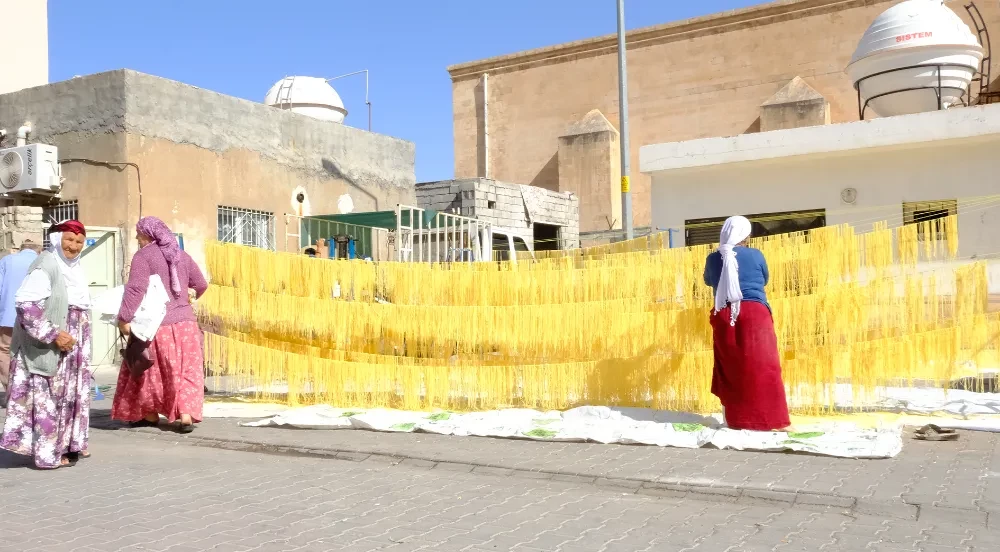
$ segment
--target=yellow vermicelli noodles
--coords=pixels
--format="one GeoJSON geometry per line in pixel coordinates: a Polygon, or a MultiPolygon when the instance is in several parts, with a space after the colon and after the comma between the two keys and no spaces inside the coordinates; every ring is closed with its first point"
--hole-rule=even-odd
{"type": "MultiPolygon", "coordinates": [[[[719,408],[710,391],[713,357],[709,314],[713,294],[702,278],[710,245],[668,249],[661,234],[594,248],[539,253],[534,261],[469,263],[405,263],[326,260],[215,243],[205,249],[212,286],[198,306],[206,334],[206,359],[211,370],[255,387],[258,397],[295,404],[326,403],[337,406],[467,410],[515,407],[564,409],[582,403],[702,411],[719,408]]],[[[939,385],[997,364],[1000,317],[988,311],[987,266],[985,262],[957,262],[957,219],[953,217],[890,230],[883,222],[861,235],[846,225],[750,240],[764,253],[770,269],[769,295],[791,407],[796,412],[821,413],[833,407],[835,383],[850,383],[857,399],[881,385],[939,385]]]]}

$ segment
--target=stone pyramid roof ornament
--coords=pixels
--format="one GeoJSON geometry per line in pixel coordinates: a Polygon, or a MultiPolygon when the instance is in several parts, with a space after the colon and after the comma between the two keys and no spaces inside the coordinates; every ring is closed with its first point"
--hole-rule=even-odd
{"type": "Polygon", "coordinates": [[[611,132],[617,135],[618,131],[614,126],[603,114],[599,109],[593,109],[586,114],[582,119],[569,125],[562,136],[566,137],[603,132],[611,132]]]}

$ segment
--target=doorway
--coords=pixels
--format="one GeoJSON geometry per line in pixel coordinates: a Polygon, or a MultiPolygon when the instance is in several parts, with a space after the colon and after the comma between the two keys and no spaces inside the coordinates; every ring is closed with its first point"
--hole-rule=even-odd
{"type": "MultiPolygon", "coordinates": [[[[91,297],[96,297],[118,285],[117,252],[121,244],[118,228],[86,227],[87,233],[84,250],[81,254],[81,264],[88,281],[91,297]]],[[[118,365],[119,357],[117,343],[117,328],[113,325],[92,318],[92,359],[91,364],[94,368],[118,365]]]]}
{"type": "Polygon", "coordinates": [[[533,223],[533,233],[534,247],[535,251],[551,251],[560,249],[559,230],[560,226],[538,223],[533,223]]]}

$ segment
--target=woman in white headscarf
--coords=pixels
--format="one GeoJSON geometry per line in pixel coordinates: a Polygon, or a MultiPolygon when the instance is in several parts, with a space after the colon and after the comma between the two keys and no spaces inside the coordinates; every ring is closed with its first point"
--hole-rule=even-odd
{"type": "Polygon", "coordinates": [[[733,429],[768,431],[786,429],[790,423],[773,320],[764,289],[768,282],[769,276],[766,260],[760,251],[745,245],[751,233],[751,222],[743,216],[726,219],[721,232],[719,249],[708,256],[704,274],[704,282],[715,290],[715,299],[710,321],[713,328],[714,365],[712,391],[721,401],[726,424],[733,429]]]}
{"type": "Polygon", "coordinates": [[[80,261],[85,239],[85,229],[79,221],[66,221],[50,228],[50,249],[42,253],[31,265],[27,276],[15,295],[16,319],[10,351],[12,359],[7,411],[0,447],[15,453],[33,457],[36,468],[51,469],[74,465],[79,458],[89,457],[88,448],[91,374],[90,369],[91,353],[90,292],[80,261]]]}

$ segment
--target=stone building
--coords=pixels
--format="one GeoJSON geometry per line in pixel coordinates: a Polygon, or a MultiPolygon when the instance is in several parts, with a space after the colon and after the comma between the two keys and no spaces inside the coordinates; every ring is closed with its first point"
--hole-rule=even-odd
{"type": "Polygon", "coordinates": [[[422,183],[416,185],[416,197],[418,205],[422,208],[457,214],[489,222],[493,228],[495,250],[509,250],[510,241],[518,249],[536,250],[567,249],[579,247],[579,200],[576,195],[529,186],[502,182],[484,178],[464,179],[422,183]]]}
{"type": "MultiPolygon", "coordinates": [[[[650,177],[639,173],[639,149],[644,145],[734,135],[801,126],[854,121],[858,119],[857,95],[844,71],[866,27],[896,0],[786,0],[632,31],[627,34],[632,182],[635,226],[651,224],[650,177]]],[[[597,231],[621,226],[618,150],[617,44],[615,36],[606,36],[452,66],[455,164],[455,178],[486,177],[580,195],[581,231],[597,231]]],[[[1000,37],[1000,4],[980,1],[978,7],[988,28],[1000,37]]],[[[950,1],[946,4],[974,29],[963,2],[950,1]]],[[[993,75],[998,75],[1000,57],[993,56],[993,75]]]]}
{"type": "Polygon", "coordinates": [[[0,127],[15,128],[30,122],[30,141],[58,146],[64,184],[59,198],[51,202],[23,199],[21,205],[43,205],[48,213],[77,217],[89,226],[120,229],[124,256],[128,260],[133,228],[140,215],[157,215],[184,239],[185,249],[201,262],[203,240],[216,239],[275,249],[298,248],[298,242],[286,234],[298,233],[298,221],[286,222],[286,214],[336,213],[346,201],[356,211],[372,211],[414,202],[414,145],[410,142],[283,110],[129,70],[116,70],[0,95],[0,127]]]}

